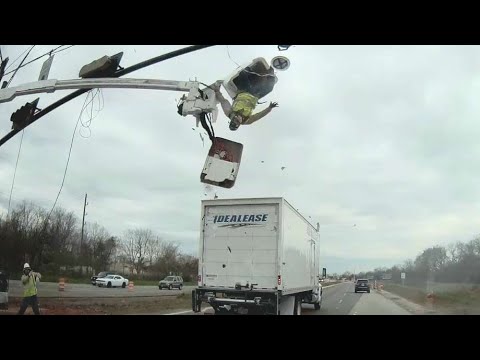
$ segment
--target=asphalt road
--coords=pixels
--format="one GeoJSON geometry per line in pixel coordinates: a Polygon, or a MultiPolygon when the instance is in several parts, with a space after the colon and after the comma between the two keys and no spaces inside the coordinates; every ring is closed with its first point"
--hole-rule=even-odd
{"type": "Polygon", "coordinates": [[[313,310],[313,305],[303,305],[302,310],[302,315],[410,315],[411,313],[398,305],[396,303],[373,290],[369,293],[362,292],[355,294],[353,282],[345,282],[334,286],[325,288],[323,292],[324,296],[321,309],[317,311],[313,310]]]}
{"type": "Polygon", "coordinates": [[[398,305],[393,301],[388,299],[375,291],[374,291],[369,294],[363,295],[361,297],[352,309],[349,314],[352,315],[410,315],[413,314],[398,305]]]}
{"type": "Polygon", "coordinates": [[[323,297],[321,309],[315,312],[313,305],[307,304],[302,304],[302,315],[348,315],[352,309],[360,299],[363,296],[367,296],[372,294],[354,293],[354,284],[351,282],[345,282],[336,285],[325,287],[323,291],[323,297]]]}
{"type": "MultiPolygon", "coordinates": [[[[315,311],[313,305],[307,304],[302,304],[302,315],[410,315],[411,313],[398,305],[396,303],[373,290],[369,293],[354,293],[354,282],[344,282],[336,285],[325,287],[323,291],[323,300],[321,310],[315,311]]],[[[193,315],[193,311],[176,311],[167,315],[193,315]]]]}
{"type": "MultiPolygon", "coordinates": [[[[40,282],[38,285],[38,296],[41,298],[55,298],[59,297],[72,298],[92,298],[123,297],[146,297],[179,295],[181,293],[186,293],[190,294],[194,286],[184,286],[181,291],[177,289],[169,290],[159,290],[157,286],[134,286],[133,291],[131,291],[127,288],[101,288],[88,284],[65,284],[65,291],[58,291],[58,283],[40,282]]],[[[9,297],[22,297],[23,292],[23,288],[19,280],[11,280],[10,282],[9,297]]]]}

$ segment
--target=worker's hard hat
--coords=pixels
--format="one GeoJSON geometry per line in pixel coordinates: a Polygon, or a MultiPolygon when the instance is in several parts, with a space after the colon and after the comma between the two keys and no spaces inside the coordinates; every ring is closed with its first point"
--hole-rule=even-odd
{"type": "Polygon", "coordinates": [[[30,265],[27,263],[25,263],[23,268],[25,269],[30,268],[30,265]]]}

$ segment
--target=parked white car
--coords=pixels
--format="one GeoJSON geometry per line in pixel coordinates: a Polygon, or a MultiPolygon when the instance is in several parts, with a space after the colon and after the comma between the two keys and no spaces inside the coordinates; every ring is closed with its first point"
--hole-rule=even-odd
{"type": "Polygon", "coordinates": [[[99,288],[104,286],[108,288],[113,287],[120,287],[124,288],[128,285],[129,281],[125,278],[119,275],[108,275],[108,276],[101,278],[97,278],[96,280],[96,284],[99,288]]]}

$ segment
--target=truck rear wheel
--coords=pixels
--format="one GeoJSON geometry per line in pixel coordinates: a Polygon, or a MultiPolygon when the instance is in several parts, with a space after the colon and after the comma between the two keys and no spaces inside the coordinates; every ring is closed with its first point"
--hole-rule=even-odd
{"type": "Polygon", "coordinates": [[[321,304],[319,303],[314,303],[314,309],[316,310],[320,310],[321,306],[321,304]]]}

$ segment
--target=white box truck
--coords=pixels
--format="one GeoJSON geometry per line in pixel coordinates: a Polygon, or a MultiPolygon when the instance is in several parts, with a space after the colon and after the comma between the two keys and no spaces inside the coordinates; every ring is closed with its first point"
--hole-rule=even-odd
{"type": "Polygon", "coordinates": [[[314,227],[283,198],[253,198],[247,199],[202,200],[199,256],[198,285],[192,292],[192,308],[194,312],[200,312],[202,303],[208,303],[216,313],[237,314],[250,314],[297,315],[301,313],[302,303],[312,304],[316,310],[320,309],[322,298],[319,267],[319,228],[314,227]]]}

